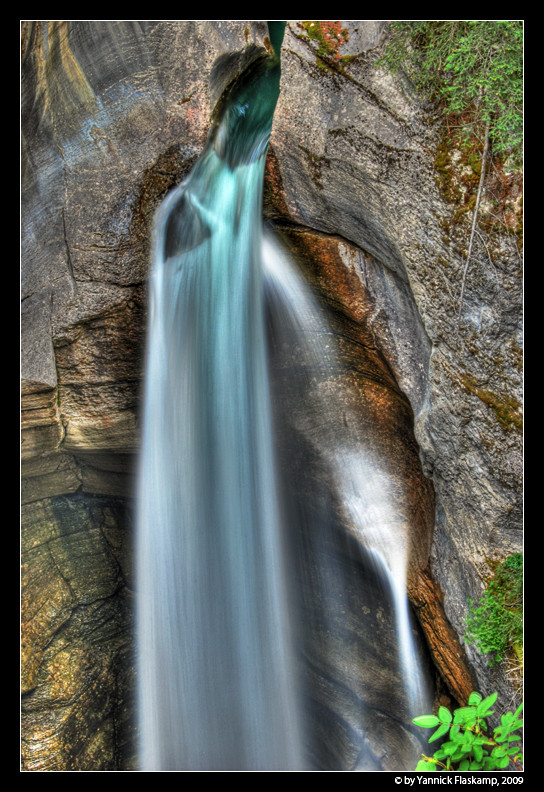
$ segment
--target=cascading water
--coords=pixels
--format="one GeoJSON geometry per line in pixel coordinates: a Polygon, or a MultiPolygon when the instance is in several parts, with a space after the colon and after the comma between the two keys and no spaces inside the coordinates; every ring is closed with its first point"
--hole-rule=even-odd
{"type": "MultiPolygon", "coordinates": [[[[137,577],[138,678],[141,767],[145,770],[306,770],[305,722],[300,709],[300,687],[293,640],[299,608],[286,532],[277,476],[268,366],[265,295],[274,292],[274,308],[296,313],[301,345],[315,323],[315,307],[298,303],[288,277],[262,238],[262,192],[266,152],[279,88],[279,51],[283,34],[283,23],[269,23],[274,54],[253,62],[223,103],[203,153],[187,179],[162,203],[155,223],[153,272],[151,277],[144,422],[138,496],[137,577]]],[[[401,580],[398,566],[380,532],[380,520],[368,472],[359,480],[361,454],[349,455],[333,427],[325,461],[340,483],[357,535],[394,579],[401,580]],[[352,475],[340,475],[347,462],[352,475]]],[[[400,634],[403,657],[412,658],[407,627],[400,634]]],[[[308,343],[304,355],[318,359],[325,353],[323,346],[308,343]]],[[[399,614],[407,606],[401,593],[399,614]]],[[[327,590],[327,570],[320,589],[327,590]]]]}
{"type": "MultiPolygon", "coordinates": [[[[345,513],[347,529],[355,540],[355,549],[347,550],[348,554],[363,552],[389,591],[397,634],[398,658],[401,669],[404,689],[399,696],[407,701],[410,712],[419,712],[429,706],[428,692],[417,664],[411,629],[409,603],[406,595],[407,565],[409,550],[409,527],[395,506],[396,498],[391,486],[392,477],[384,460],[371,456],[362,444],[354,443],[353,428],[357,421],[345,404],[339,409],[337,388],[330,392],[324,384],[343,367],[332,332],[314,295],[286,254],[270,235],[265,235],[263,249],[263,262],[267,294],[271,312],[276,314],[275,325],[276,345],[283,348],[296,347],[297,371],[289,370],[289,382],[284,396],[289,403],[290,423],[299,426],[314,445],[328,470],[328,477],[337,493],[345,513]],[[313,416],[315,427],[310,426],[309,416],[313,416]],[[314,385],[321,381],[321,390],[314,385]]],[[[329,528],[321,528],[320,541],[327,545],[329,528]]],[[[319,599],[326,601],[328,592],[322,591],[319,599]]]]}
{"type": "Polygon", "coordinates": [[[142,762],[144,769],[288,769],[300,766],[296,696],[293,686],[282,540],[279,525],[271,431],[260,265],[261,237],[261,201],[265,157],[279,85],[279,63],[276,57],[257,63],[226,105],[204,152],[187,180],[164,201],[157,219],[151,293],[143,443],[139,498],[138,565],[138,625],[142,762]]]}

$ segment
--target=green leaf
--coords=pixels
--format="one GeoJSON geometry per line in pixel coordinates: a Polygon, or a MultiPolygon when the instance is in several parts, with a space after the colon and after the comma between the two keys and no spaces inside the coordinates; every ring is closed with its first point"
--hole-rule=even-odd
{"type": "Polygon", "coordinates": [[[448,723],[441,723],[437,730],[432,734],[428,741],[430,743],[434,741],[448,732],[450,727],[448,723]]]}
{"type": "Polygon", "coordinates": [[[445,755],[453,755],[457,749],[459,743],[448,741],[444,742],[439,750],[441,752],[445,755]]]}
{"type": "Polygon", "coordinates": [[[416,771],[437,771],[437,764],[430,760],[424,758],[419,761],[416,767],[416,771]]]}
{"type": "Polygon", "coordinates": [[[414,724],[423,728],[432,728],[439,725],[439,720],[437,716],[433,715],[422,715],[424,716],[419,716],[413,719],[414,724]]]}
{"type": "Polygon", "coordinates": [[[506,750],[506,754],[510,756],[514,756],[519,750],[521,746],[519,744],[517,745],[513,745],[509,746],[506,750]]]}
{"type": "Polygon", "coordinates": [[[490,708],[495,702],[499,693],[495,692],[494,693],[482,700],[476,709],[478,717],[485,717],[493,711],[490,708]]]}
{"type": "Polygon", "coordinates": [[[460,727],[457,727],[458,730],[452,735],[451,730],[450,731],[450,739],[453,743],[460,744],[464,742],[465,740],[464,733],[465,732],[460,730],[460,727]]]}
{"type": "Polygon", "coordinates": [[[459,761],[471,753],[471,746],[467,746],[461,745],[463,746],[458,746],[457,750],[451,755],[452,761],[459,761]]]}
{"type": "Polygon", "coordinates": [[[524,720],[517,720],[510,724],[509,723],[508,730],[510,732],[515,731],[522,728],[524,724],[524,720]]]}
{"type": "Polygon", "coordinates": [[[440,706],[438,712],[438,716],[441,723],[446,724],[450,724],[452,721],[452,715],[448,708],[444,707],[445,706],[440,706]]]}
{"type": "Polygon", "coordinates": [[[468,704],[474,706],[478,705],[482,700],[482,696],[479,692],[473,691],[470,695],[468,700],[468,704]]]}
{"type": "Polygon", "coordinates": [[[462,707],[455,710],[453,718],[454,723],[465,724],[474,723],[476,719],[476,707],[462,707]]]}
{"type": "Polygon", "coordinates": [[[497,727],[494,731],[494,736],[497,741],[503,741],[511,739],[519,739],[519,735],[514,735],[510,736],[512,732],[517,731],[523,727],[524,721],[522,720],[518,720],[506,725],[497,727]]]}

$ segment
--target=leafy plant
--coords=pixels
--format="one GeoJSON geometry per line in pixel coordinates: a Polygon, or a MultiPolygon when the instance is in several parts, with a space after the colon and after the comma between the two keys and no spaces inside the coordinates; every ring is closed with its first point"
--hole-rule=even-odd
{"type": "Polygon", "coordinates": [[[495,712],[491,709],[497,698],[496,692],[485,698],[479,693],[474,691],[469,696],[468,705],[457,709],[452,713],[447,707],[441,706],[437,715],[425,715],[414,718],[413,722],[420,727],[435,729],[428,742],[430,743],[444,737],[443,742],[430,758],[424,755],[416,766],[416,771],[475,771],[503,770],[511,766],[516,770],[522,770],[521,736],[518,732],[524,727],[520,716],[524,705],[520,704],[516,711],[503,714],[500,719],[500,725],[493,730],[492,736],[488,736],[486,719],[495,712]]]}
{"type": "Polygon", "coordinates": [[[413,21],[393,21],[390,26],[392,37],[380,62],[394,71],[401,70],[410,77],[416,88],[442,103],[446,112],[455,114],[467,133],[488,129],[493,151],[511,155],[518,163],[521,159],[523,135],[523,22],[518,20],[417,20],[413,21]]]}
{"type": "Polygon", "coordinates": [[[467,631],[464,638],[467,644],[474,644],[482,654],[493,653],[488,665],[493,665],[503,660],[506,652],[510,647],[521,660],[523,640],[523,559],[522,553],[516,553],[507,557],[497,569],[477,606],[469,599],[469,614],[466,619],[467,631]]]}

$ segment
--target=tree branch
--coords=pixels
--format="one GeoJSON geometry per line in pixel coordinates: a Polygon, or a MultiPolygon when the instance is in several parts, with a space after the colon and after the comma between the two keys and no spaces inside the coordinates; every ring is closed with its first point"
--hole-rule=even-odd
{"type": "Polygon", "coordinates": [[[479,184],[474,212],[468,251],[463,274],[456,327],[456,343],[458,337],[465,287],[467,272],[472,253],[473,244],[475,235],[479,208],[483,191],[489,146],[489,121],[486,126],[484,144],[481,165],[481,171],[479,184]]]}

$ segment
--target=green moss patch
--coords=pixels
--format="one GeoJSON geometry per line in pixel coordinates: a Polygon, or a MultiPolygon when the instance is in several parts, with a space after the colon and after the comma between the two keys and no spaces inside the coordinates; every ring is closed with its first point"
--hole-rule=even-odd
{"type": "Polygon", "coordinates": [[[501,427],[506,431],[512,429],[522,431],[523,425],[523,419],[521,413],[521,404],[518,399],[512,396],[501,396],[490,390],[478,386],[475,379],[467,374],[462,377],[463,385],[466,391],[475,395],[493,411],[501,427]]]}

